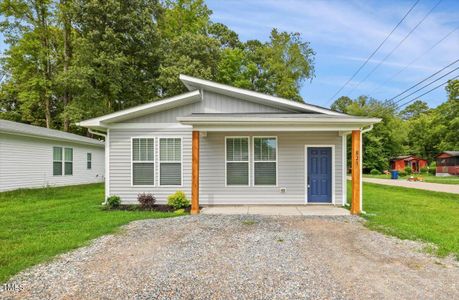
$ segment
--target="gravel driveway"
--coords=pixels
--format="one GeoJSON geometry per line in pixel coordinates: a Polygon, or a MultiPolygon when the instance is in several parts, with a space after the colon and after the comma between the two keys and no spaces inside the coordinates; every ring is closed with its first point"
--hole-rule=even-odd
{"type": "Polygon", "coordinates": [[[309,218],[299,217],[223,216],[201,215],[167,219],[136,221],[124,227],[119,233],[102,237],[94,241],[91,245],[63,255],[51,262],[34,267],[13,278],[10,282],[20,287],[20,291],[0,292],[0,297],[36,299],[123,299],[127,298],[146,299],[315,299],[459,299],[459,264],[453,259],[439,259],[420,252],[423,246],[419,243],[394,239],[366,229],[358,217],[309,218]]]}

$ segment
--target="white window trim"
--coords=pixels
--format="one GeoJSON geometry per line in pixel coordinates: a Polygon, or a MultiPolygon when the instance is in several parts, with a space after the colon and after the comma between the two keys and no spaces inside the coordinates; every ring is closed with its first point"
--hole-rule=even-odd
{"type": "Polygon", "coordinates": [[[325,145],[315,144],[307,144],[309,145],[305,145],[305,155],[304,153],[305,161],[305,167],[304,171],[305,177],[305,204],[308,204],[308,170],[308,148],[322,147],[326,147],[331,148],[331,154],[332,158],[331,165],[332,172],[331,177],[332,177],[331,196],[332,197],[331,202],[331,203],[309,202],[311,203],[319,205],[335,205],[335,173],[336,169],[335,160],[335,145],[331,145],[329,144],[325,145]]]}
{"type": "Polygon", "coordinates": [[[250,187],[251,185],[251,141],[250,136],[225,136],[224,152],[225,158],[225,168],[224,166],[225,172],[225,187],[250,187]],[[228,161],[227,158],[227,139],[231,139],[232,138],[243,138],[247,139],[248,147],[248,160],[246,161],[228,161]],[[228,162],[235,163],[247,163],[248,165],[248,181],[247,185],[228,185],[227,180],[227,164],[228,162]]]}
{"type": "Polygon", "coordinates": [[[130,150],[130,163],[131,173],[130,171],[131,179],[131,187],[141,187],[139,188],[146,187],[155,187],[157,178],[156,177],[156,147],[157,141],[155,137],[151,136],[133,136],[135,137],[131,137],[130,150]],[[153,185],[134,185],[133,182],[133,166],[134,162],[133,157],[133,140],[135,139],[153,139],[154,141],[154,145],[153,149],[154,149],[153,157],[153,161],[135,161],[135,163],[153,163],[153,172],[154,176],[153,185]]]}
{"type": "MultiPolygon", "coordinates": [[[[177,136],[158,136],[157,139],[157,146],[158,152],[157,150],[158,163],[158,167],[157,165],[159,177],[158,178],[158,186],[161,187],[183,187],[183,152],[184,154],[183,147],[183,137],[177,136]],[[160,164],[163,163],[178,163],[178,161],[161,161],[160,152],[160,140],[162,139],[180,139],[181,147],[180,163],[181,165],[181,184],[179,185],[161,185],[161,169],[160,164]]],[[[155,166],[156,168],[156,163],[155,166]]]]}
{"type": "Polygon", "coordinates": [[[63,176],[73,176],[74,172],[74,167],[73,169],[74,163],[74,154],[73,147],[63,147],[63,176]],[[71,162],[72,164],[72,174],[65,174],[65,163],[68,163],[66,162],[71,162]],[[72,160],[70,161],[68,161],[65,152],[66,149],[72,149],[72,160]]]}
{"type": "Polygon", "coordinates": [[[64,161],[64,148],[61,146],[53,146],[52,149],[52,172],[53,176],[64,176],[64,170],[65,166],[64,161]],[[60,162],[61,164],[61,174],[59,175],[55,175],[54,172],[54,162],[60,162]],[[54,148],[60,148],[61,150],[61,160],[55,160],[54,157],[54,148]]]}
{"type": "Polygon", "coordinates": [[[253,157],[252,164],[253,174],[252,183],[254,187],[261,187],[259,188],[268,187],[266,188],[278,187],[278,180],[279,176],[278,171],[278,165],[279,149],[278,136],[252,136],[252,149],[253,157]],[[274,185],[256,185],[255,182],[255,163],[257,162],[275,162],[276,164],[276,184],[274,185]],[[256,161],[255,158],[255,152],[254,154],[255,148],[255,138],[274,138],[276,141],[276,159],[275,161],[271,160],[267,161],[256,161]]]}

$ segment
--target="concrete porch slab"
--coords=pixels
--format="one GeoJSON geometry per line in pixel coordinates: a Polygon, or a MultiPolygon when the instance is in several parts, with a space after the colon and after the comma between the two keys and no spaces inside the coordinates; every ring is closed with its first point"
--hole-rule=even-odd
{"type": "Polygon", "coordinates": [[[287,205],[283,206],[265,205],[248,205],[246,206],[242,205],[240,206],[212,206],[204,207],[201,211],[202,214],[219,215],[261,215],[284,216],[347,216],[351,214],[346,208],[324,205],[287,205]]]}

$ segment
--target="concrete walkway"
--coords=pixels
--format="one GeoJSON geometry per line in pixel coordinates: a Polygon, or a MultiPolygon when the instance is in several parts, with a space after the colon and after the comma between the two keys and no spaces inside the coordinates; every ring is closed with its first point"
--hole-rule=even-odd
{"type": "Polygon", "coordinates": [[[386,185],[403,187],[419,189],[433,191],[450,193],[459,194],[459,185],[449,184],[443,184],[423,182],[412,182],[405,180],[400,180],[383,179],[363,177],[363,182],[366,182],[386,185]]]}
{"type": "Polygon", "coordinates": [[[220,215],[261,215],[294,216],[346,216],[351,214],[346,208],[324,205],[302,205],[298,206],[292,205],[279,206],[263,205],[255,205],[225,206],[221,206],[212,206],[204,207],[201,211],[202,214],[220,215]]]}

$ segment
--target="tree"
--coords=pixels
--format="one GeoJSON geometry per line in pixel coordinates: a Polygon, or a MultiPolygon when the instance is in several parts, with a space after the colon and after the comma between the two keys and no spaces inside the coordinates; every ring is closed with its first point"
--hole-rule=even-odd
{"type": "Polygon", "coordinates": [[[346,96],[342,96],[332,103],[331,108],[333,110],[340,112],[346,112],[349,105],[350,106],[353,102],[353,100],[346,96]]]}
{"type": "Polygon", "coordinates": [[[420,100],[416,100],[416,101],[409,105],[403,110],[400,112],[400,116],[401,116],[403,120],[408,120],[413,118],[417,118],[422,114],[424,114],[428,112],[430,108],[426,102],[420,100]]]}

